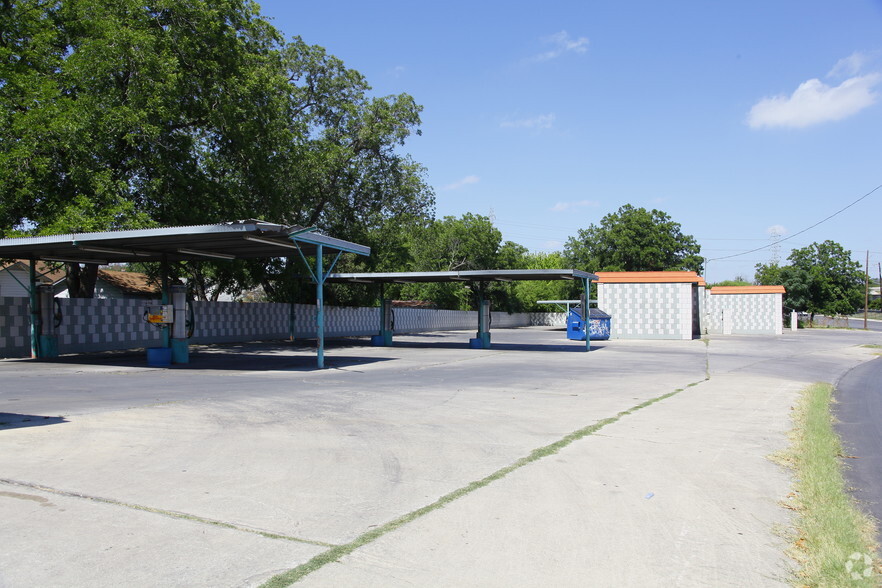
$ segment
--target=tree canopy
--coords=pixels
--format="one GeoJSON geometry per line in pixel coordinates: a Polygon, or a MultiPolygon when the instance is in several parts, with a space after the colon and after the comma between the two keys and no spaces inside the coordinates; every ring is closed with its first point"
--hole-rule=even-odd
{"type": "MultiPolygon", "coordinates": [[[[486,216],[467,213],[459,217],[447,216],[411,230],[407,237],[407,248],[410,256],[405,269],[412,271],[461,271],[487,269],[505,269],[500,266],[500,250],[504,251],[510,259],[517,256],[517,246],[513,243],[503,246],[501,233],[486,216]]],[[[431,301],[442,308],[468,309],[475,307],[478,293],[473,291],[470,285],[462,283],[425,283],[406,285],[399,290],[398,296],[431,301]]],[[[495,285],[489,291],[496,291],[495,285]]]]}
{"type": "MultiPolygon", "coordinates": [[[[337,236],[363,242],[389,224],[432,218],[435,196],[424,180],[425,170],[398,149],[419,128],[421,107],[407,94],[373,98],[365,78],[319,47],[296,37],[288,41],[260,15],[258,5],[250,0],[66,0],[62,2],[21,0],[0,3],[0,203],[0,238],[19,228],[36,234],[208,223],[249,218],[319,227],[337,236]]],[[[260,282],[266,275],[258,266],[240,270],[235,279],[260,282]]]]}
{"type": "Polygon", "coordinates": [[[814,243],[804,248],[793,250],[788,258],[789,264],[782,266],[775,264],[757,264],[755,278],[757,283],[763,285],[783,285],[787,291],[784,300],[785,306],[796,310],[808,312],[813,316],[817,314],[835,315],[852,313],[862,305],[864,276],[859,263],[853,260],[850,252],[834,241],[828,240],[821,243],[814,243]]]}
{"type": "Polygon", "coordinates": [[[679,223],[675,222],[666,213],[654,209],[650,211],[627,204],[602,218],[599,225],[592,224],[586,229],[579,229],[577,236],[568,239],[564,252],[572,267],[589,271],[645,271],[686,270],[701,271],[703,261],[700,255],[700,246],[692,236],[683,234],[679,223]]]}

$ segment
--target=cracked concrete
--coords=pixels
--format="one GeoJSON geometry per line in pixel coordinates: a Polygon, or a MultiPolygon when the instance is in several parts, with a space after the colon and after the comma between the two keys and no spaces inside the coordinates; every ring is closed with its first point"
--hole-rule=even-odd
{"type": "Polygon", "coordinates": [[[787,575],[788,563],[772,527],[789,519],[777,504],[789,489],[789,475],[764,458],[784,444],[794,392],[810,381],[830,381],[873,355],[855,345],[878,342],[877,334],[849,331],[804,332],[780,337],[732,337],[701,341],[611,341],[586,355],[559,330],[530,329],[494,331],[495,350],[468,350],[466,333],[403,337],[391,349],[344,343],[329,350],[327,371],[312,370],[312,352],[283,344],[238,346],[239,357],[222,348],[202,348],[185,369],[149,370],[141,357],[95,357],[69,362],[0,361],[0,413],[52,417],[34,426],[0,425],[0,478],[30,485],[0,484],[0,586],[251,586],[306,562],[327,547],[270,538],[270,534],[338,546],[491,473],[572,432],[681,387],[679,394],[647,407],[369,543],[300,580],[303,586],[663,585],[776,585],[787,575]]]}

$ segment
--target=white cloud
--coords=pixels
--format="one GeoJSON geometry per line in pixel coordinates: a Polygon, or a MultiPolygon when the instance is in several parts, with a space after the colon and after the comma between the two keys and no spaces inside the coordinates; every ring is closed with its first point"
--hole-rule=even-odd
{"type": "Polygon", "coordinates": [[[406,66],[398,65],[388,70],[387,74],[395,78],[400,77],[406,70],[406,66]]]}
{"type": "Polygon", "coordinates": [[[766,229],[766,233],[771,237],[782,237],[788,233],[787,229],[781,225],[772,225],[766,229]]]}
{"type": "Polygon", "coordinates": [[[542,43],[552,45],[551,49],[533,56],[529,61],[536,62],[542,62],[554,59],[566,53],[572,52],[581,54],[586,52],[590,40],[586,37],[580,37],[577,39],[572,39],[566,31],[562,31],[541,39],[542,43]]]}
{"type": "Polygon", "coordinates": [[[479,177],[475,175],[469,175],[457,181],[442,187],[441,190],[447,191],[460,189],[467,185],[476,183],[480,181],[479,177]]]}
{"type": "Polygon", "coordinates": [[[846,78],[858,75],[867,63],[871,60],[872,56],[867,53],[858,51],[847,57],[839,60],[828,73],[826,77],[839,78],[846,78]]]}
{"type": "Polygon", "coordinates": [[[589,200],[580,200],[582,201],[564,202],[557,202],[550,210],[554,212],[562,212],[578,208],[591,207],[599,206],[600,202],[589,200]]]}
{"type": "Polygon", "coordinates": [[[563,246],[563,242],[556,240],[549,240],[542,243],[540,250],[543,251],[555,251],[560,250],[563,246]]]}
{"type": "Polygon", "coordinates": [[[548,129],[552,127],[556,117],[553,113],[539,115],[533,118],[525,119],[507,120],[500,123],[500,127],[505,128],[517,128],[540,129],[548,129]]]}
{"type": "Polygon", "coordinates": [[[837,121],[853,115],[875,103],[878,95],[872,90],[882,79],[879,73],[874,73],[850,78],[835,87],[829,86],[817,79],[811,79],[801,84],[790,96],[780,95],[763,99],[753,106],[748,115],[747,123],[751,128],[778,127],[803,128],[812,125],[830,121],[837,121]]]}

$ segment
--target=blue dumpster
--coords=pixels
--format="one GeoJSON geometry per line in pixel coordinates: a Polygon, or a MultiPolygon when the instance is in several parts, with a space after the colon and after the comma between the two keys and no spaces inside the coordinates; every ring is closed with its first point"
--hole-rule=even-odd
{"type": "MultiPolygon", "coordinates": [[[[589,309],[590,325],[590,334],[592,340],[608,340],[610,336],[611,316],[600,309],[594,308],[589,309]]],[[[567,321],[567,338],[573,340],[579,340],[583,341],[586,339],[585,328],[585,322],[582,317],[582,309],[577,307],[569,310],[567,321]]]]}

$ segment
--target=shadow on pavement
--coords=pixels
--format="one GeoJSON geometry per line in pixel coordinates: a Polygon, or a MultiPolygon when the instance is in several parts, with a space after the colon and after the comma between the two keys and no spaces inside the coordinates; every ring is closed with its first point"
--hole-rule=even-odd
{"type": "MultiPolygon", "coordinates": [[[[490,350],[546,352],[585,352],[585,343],[577,344],[536,344],[504,343],[492,342],[490,350]]],[[[460,342],[435,342],[409,341],[393,340],[392,348],[459,349],[469,349],[468,341],[460,342]]],[[[592,343],[591,350],[592,352],[603,348],[603,346],[592,343]]]]}
{"type": "MultiPolygon", "coordinates": [[[[200,344],[190,346],[189,363],[160,367],[148,366],[145,349],[100,352],[65,355],[57,358],[36,360],[24,359],[18,361],[36,361],[43,364],[80,365],[108,367],[183,370],[269,371],[274,370],[317,371],[317,353],[313,342],[275,342],[200,344]]],[[[340,339],[326,342],[325,367],[339,368],[393,360],[388,357],[356,356],[334,356],[334,350],[361,346],[358,339],[340,339]]]]}
{"type": "Polygon", "coordinates": [[[50,425],[68,422],[64,417],[56,417],[0,412],[0,431],[8,429],[23,428],[50,425]]]}

